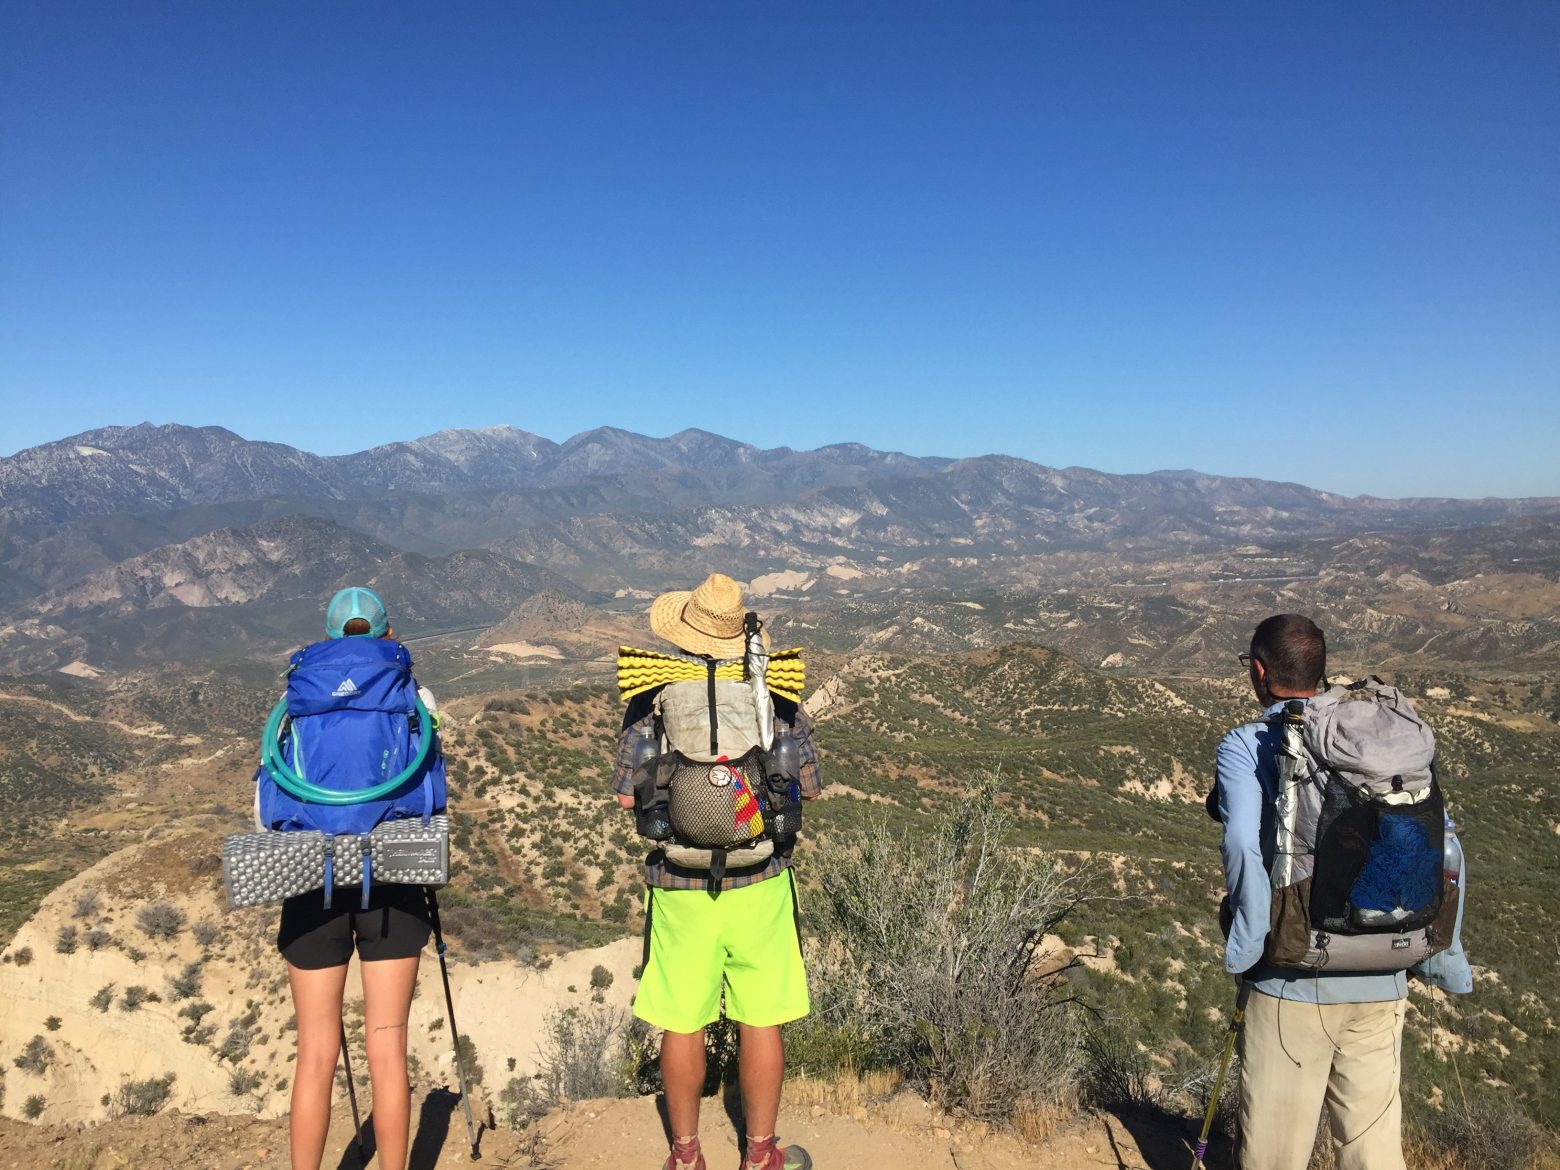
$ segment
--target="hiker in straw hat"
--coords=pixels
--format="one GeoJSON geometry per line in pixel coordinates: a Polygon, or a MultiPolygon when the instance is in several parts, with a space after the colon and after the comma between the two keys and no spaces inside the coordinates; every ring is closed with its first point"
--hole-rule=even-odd
{"type": "Polygon", "coordinates": [[[665,593],[651,604],[649,628],[679,651],[671,654],[624,649],[619,661],[619,684],[627,703],[613,783],[621,807],[635,809],[646,836],[645,805],[654,793],[657,762],[673,758],[698,778],[690,782],[703,791],[725,793],[728,831],[733,807],[738,825],[770,823],[764,849],[683,849],[677,829],[647,856],[647,953],[633,1014],[664,1031],[660,1060],[673,1146],[662,1170],[706,1170],[698,1138],[701,1089],[705,1078],[705,1029],[723,1014],[738,1024],[740,1077],[746,1138],[742,1170],[807,1170],[812,1161],[801,1147],[778,1145],[775,1134],[785,1064],[780,1025],[806,1015],[810,1007],[800,946],[791,853],[796,834],[778,835],[787,814],[772,790],[774,759],[790,758],[791,801],[818,797],[822,784],[811,722],[800,704],[801,666],[799,651],[772,651],[769,635],[745,606],[741,585],[717,572],[691,590],[665,593]],[[687,764],[682,743],[671,744],[675,708],[700,716],[707,693],[709,716],[701,725],[705,748],[725,747],[745,698],[763,731],[753,752],[704,755],[709,764],[687,764]],[[744,821],[745,781],[769,801],[750,804],[744,821]],[[757,770],[749,764],[762,755],[767,763],[757,770]]]}

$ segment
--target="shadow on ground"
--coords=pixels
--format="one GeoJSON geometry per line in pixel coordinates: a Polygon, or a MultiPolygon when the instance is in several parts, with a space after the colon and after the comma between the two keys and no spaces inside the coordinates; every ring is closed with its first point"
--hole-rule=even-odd
{"type": "MultiPolygon", "coordinates": [[[[1150,1170],[1188,1170],[1193,1164],[1193,1155],[1201,1120],[1194,1121],[1160,1108],[1149,1106],[1131,1106],[1102,1117],[1110,1144],[1109,1153],[1118,1168],[1128,1167],[1127,1150],[1134,1146],[1150,1170]],[[1126,1130],[1127,1141],[1118,1137],[1118,1130],[1126,1130]]],[[[1216,1129],[1211,1136],[1208,1151],[1203,1163],[1207,1170],[1235,1170],[1232,1142],[1216,1129]]]]}

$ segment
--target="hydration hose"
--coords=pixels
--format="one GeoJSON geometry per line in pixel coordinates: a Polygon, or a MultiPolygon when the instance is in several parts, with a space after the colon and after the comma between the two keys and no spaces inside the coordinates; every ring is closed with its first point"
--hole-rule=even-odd
{"type": "Polygon", "coordinates": [[[418,752],[407,768],[395,777],[369,788],[347,791],[337,791],[314,785],[293,771],[281,754],[279,742],[282,724],[287,714],[286,697],[279,700],[269,716],[262,735],[262,762],[279,786],[297,799],[312,803],[337,806],[357,804],[385,798],[400,788],[417,773],[426,760],[434,740],[433,721],[421,697],[416,696],[415,707],[423,731],[418,752]]]}

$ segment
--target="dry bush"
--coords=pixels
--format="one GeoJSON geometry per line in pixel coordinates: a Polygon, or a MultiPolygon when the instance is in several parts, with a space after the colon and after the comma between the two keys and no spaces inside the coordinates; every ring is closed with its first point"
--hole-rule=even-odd
{"type": "Polygon", "coordinates": [[[174,1002],[191,999],[200,994],[201,984],[202,966],[200,962],[191,962],[186,964],[179,974],[168,978],[169,996],[174,1002]]]}
{"type": "Polygon", "coordinates": [[[167,901],[158,901],[139,908],[136,915],[138,927],[151,938],[162,940],[170,940],[176,937],[184,928],[186,917],[184,913],[167,901]]]}
{"type": "Polygon", "coordinates": [[[554,1105],[532,1079],[511,1077],[499,1094],[498,1112],[501,1123],[509,1130],[523,1130],[546,1114],[554,1105]]]}
{"type": "Polygon", "coordinates": [[[1514,1102],[1491,1093],[1482,1093],[1464,1101],[1447,1101],[1440,1110],[1428,1118],[1416,1138],[1427,1165],[1444,1167],[1448,1170],[1524,1170],[1537,1164],[1547,1145],[1544,1133],[1514,1102]]]}
{"type": "Polygon", "coordinates": [[[124,1115],[137,1116],[148,1116],[157,1113],[170,1098],[172,1086],[176,1078],[172,1072],[162,1077],[136,1081],[128,1081],[121,1086],[114,1099],[118,1112],[124,1115]]]}
{"type": "Polygon", "coordinates": [[[971,788],[937,824],[929,840],[911,839],[886,821],[834,842],[810,861],[815,878],[810,899],[815,939],[810,958],[814,1016],[791,1032],[800,1052],[831,1068],[897,1069],[939,1104],[983,1120],[1006,1123],[1017,1113],[1068,1103],[1075,1095],[1080,1070],[1081,1030],[1064,975],[1046,961],[1042,939],[1078,906],[1082,895],[1057,858],[1003,846],[1009,818],[997,803],[998,777],[993,773],[971,788]]]}
{"type": "Polygon", "coordinates": [[[588,1099],[621,1095],[626,1084],[623,1040],[626,1022],[621,1011],[571,1007],[551,1012],[546,1021],[547,1038],[542,1053],[540,1077],[546,1097],[551,1101],[588,1099]]]}

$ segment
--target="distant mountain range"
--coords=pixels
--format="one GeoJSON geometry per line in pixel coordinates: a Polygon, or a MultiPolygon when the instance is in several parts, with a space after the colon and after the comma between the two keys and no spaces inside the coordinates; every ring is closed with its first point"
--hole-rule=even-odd
{"type": "Polygon", "coordinates": [[[80,660],[114,663],[283,643],[314,627],[323,595],[348,580],[378,583],[395,594],[403,618],[422,633],[496,621],[542,589],[580,598],[660,589],[718,567],[746,579],[783,572],[827,573],[840,594],[901,588],[910,570],[917,585],[1035,578],[1034,559],[1076,557],[1121,564],[1285,541],[1465,527],[1560,513],[1560,499],[1484,500],[1346,498],[1299,485],[1178,471],[1119,476],[1080,468],[1056,469],[1001,455],[959,460],[910,456],[847,443],[808,451],[763,449],[696,429],[659,439],[608,427],[558,443],[511,427],[446,431],[345,456],[322,457],[279,444],[248,441],[222,428],[145,425],[97,429],[0,459],[0,669],[41,669],[80,660]]]}

